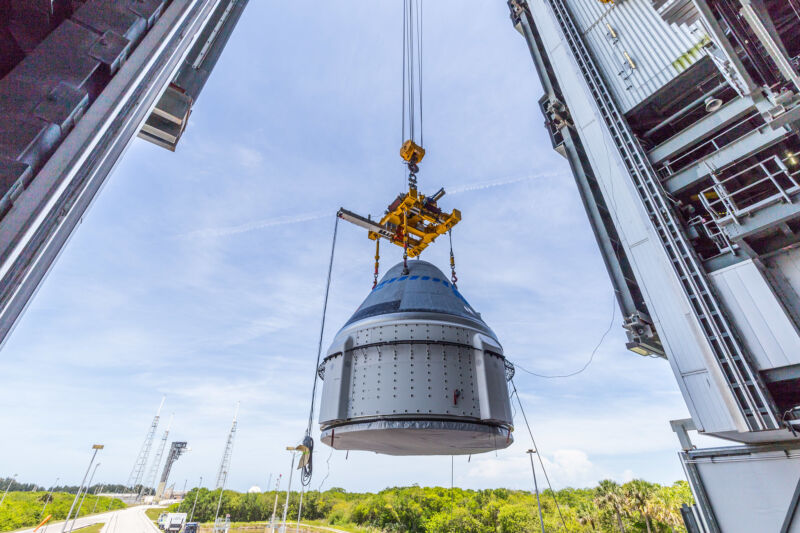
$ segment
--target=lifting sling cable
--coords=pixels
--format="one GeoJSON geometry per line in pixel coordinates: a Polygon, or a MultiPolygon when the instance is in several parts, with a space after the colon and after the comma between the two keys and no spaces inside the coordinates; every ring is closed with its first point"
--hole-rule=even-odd
{"type": "Polygon", "coordinates": [[[311,436],[315,409],[315,402],[317,385],[319,378],[319,370],[325,325],[329,294],[332,276],[332,269],[334,261],[339,218],[337,214],[334,228],[326,284],[324,294],[322,315],[318,345],[318,349],[314,371],[314,377],[312,389],[310,410],[306,432],[302,443],[309,448],[307,464],[302,469],[301,482],[303,486],[309,486],[312,474],[313,440],[311,436]]]}
{"type": "Polygon", "coordinates": [[[557,511],[563,526],[566,531],[569,531],[564,518],[558,501],[549,479],[541,454],[538,448],[529,423],[522,403],[515,385],[513,378],[510,380],[513,390],[512,395],[515,395],[532,443],[546,480],[547,484],[550,489],[552,497],[555,503],[557,511]]]}

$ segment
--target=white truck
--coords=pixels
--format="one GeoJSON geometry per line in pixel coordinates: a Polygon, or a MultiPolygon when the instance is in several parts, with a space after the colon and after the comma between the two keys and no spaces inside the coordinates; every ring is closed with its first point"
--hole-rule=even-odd
{"type": "Polygon", "coordinates": [[[158,520],[158,525],[160,529],[166,533],[178,533],[182,530],[187,518],[187,513],[162,513],[158,520]]]}

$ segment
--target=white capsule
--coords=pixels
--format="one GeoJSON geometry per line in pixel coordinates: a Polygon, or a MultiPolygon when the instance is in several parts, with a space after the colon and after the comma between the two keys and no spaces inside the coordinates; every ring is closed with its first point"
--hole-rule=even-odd
{"type": "Polygon", "coordinates": [[[506,377],[514,369],[504,358],[502,348],[494,333],[438,268],[420,259],[408,262],[409,273],[404,274],[402,263],[392,267],[336,336],[320,368],[324,381],[319,419],[323,442],[339,450],[363,450],[392,455],[446,455],[475,454],[508,447],[513,441],[513,425],[506,377]]]}

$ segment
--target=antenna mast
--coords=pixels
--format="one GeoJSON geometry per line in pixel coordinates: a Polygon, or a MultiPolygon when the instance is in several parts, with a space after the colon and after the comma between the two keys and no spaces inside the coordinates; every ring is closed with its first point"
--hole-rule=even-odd
{"type": "Polygon", "coordinates": [[[237,421],[239,406],[239,402],[237,402],[236,410],[231,428],[227,440],[225,448],[218,472],[216,484],[216,489],[224,489],[227,479],[232,453],[235,436],[237,428],[237,421]]]}

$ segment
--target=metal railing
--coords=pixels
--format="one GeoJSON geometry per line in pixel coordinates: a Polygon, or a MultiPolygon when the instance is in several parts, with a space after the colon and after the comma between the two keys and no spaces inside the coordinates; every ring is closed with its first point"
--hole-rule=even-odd
{"type": "Polygon", "coordinates": [[[658,169],[660,177],[667,178],[726,146],[730,145],[757,130],[764,122],[749,128],[744,127],[747,123],[760,117],[757,110],[746,115],[740,120],[729,125],[715,134],[715,135],[696,145],[687,151],[679,154],[676,158],[666,160],[660,164],[658,169]],[[722,138],[730,134],[732,138],[722,138]],[[698,157],[697,152],[702,152],[698,157]]]}
{"type": "Polygon", "coordinates": [[[732,243],[728,236],[722,230],[715,219],[698,215],[688,220],[687,225],[691,228],[696,228],[699,237],[701,235],[712,241],[717,248],[718,253],[712,256],[707,257],[703,256],[704,261],[712,258],[717,257],[726,253],[734,253],[739,247],[734,243],[732,243]]]}
{"type": "Polygon", "coordinates": [[[717,174],[711,173],[715,183],[702,191],[699,197],[705,209],[718,225],[722,225],[734,222],[738,223],[740,218],[747,216],[770,205],[781,202],[793,203],[793,198],[800,190],[800,167],[791,171],[787,163],[797,167],[797,154],[792,154],[783,159],[774,155],[721,180],[718,179],[717,174]]]}

